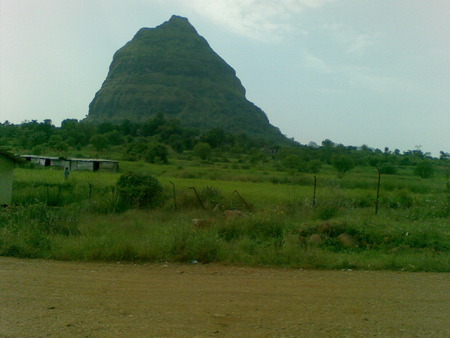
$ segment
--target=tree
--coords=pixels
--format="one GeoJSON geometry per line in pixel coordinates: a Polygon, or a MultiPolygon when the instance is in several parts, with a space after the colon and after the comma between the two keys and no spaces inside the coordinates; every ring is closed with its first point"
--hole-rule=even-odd
{"type": "Polygon", "coordinates": [[[165,117],[162,113],[158,113],[155,117],[144,122],[140,129],[140,132],[142,136],[151,136],[157,133],[157,130],[166,123],[165,117]]]}
{"type": "Polygon", "coordinates": [[[83,122],[79,122],[75,119],[67,119],[62,121],[60,131],[62,138],[68,143],[72,146],[80,148],[87,145],[89,143],[91,136],[95,133],[95,128],[93,125],[83,122]]]}
{"type": "Polygon", "coordinates": [[[333,156],[331,161],[333,166],[338,172],[339,175],[343,175],[348,171],[354,168],[355,164],[352,158],[346,155],[337,155],[333,156]]]}
{"type": "Polygon", "coordinates": [[[328,148],[333,148],[337,145],[335,143],[328,139],[324,139],[326,140],[323,140],[321,144],[323,146],[321,147],[328,148]]]}
{"type": "Polygon", "coordinates": [[[136,123],[131,122],[130,120],[126,119],[119,125],[119,129],[123,135],[128,136],[128,135],[135,136],[136,136],[138,127],[139,125],[136,123]]]}
{"type": "Polygon", "coordinates": [[[431,161],[427,160],[423,160],[417,164],[414,170],[414,174],[421,177],[422,178],[429,178],[433,176],[434,169],[432,164],[431,161]]]}
{"type": "Polygon", "coordinates": [[[224,143],[226,139],[226,135],[223,129],[219,128],[214,128],[205,133],[201,138],[202,141],[209,144],[212,148],[216,148],[220,146],[224,143]]]}
{"type": "Polygon", "coordinates": [[[148,150],[148,144],[145,138],[144,138],[139,139],[133,140],[135,141],[131,143],[126,151],[125,159],[132,161],[136,161],[144,157],[144,153],[145,155],[148,150]]]}
{"type": "Polygon", "coordinates": [[[449,160],[450,158],[450,153],[442,151],[440,151],[440,154],[439,159],[442,160],[449,160]]]}
{"type": "Polygon", "coordinates": [[[333,154],[336,154],[336,148],[335,150],[336,144],[329,139],[325,139],[327,140],[322,141],[320,149],[320,158],[322,162],[326,163],[330,163],[330,159],[332,158],[333,154]]]}
{"type": "Polygon", "coordinates": [[[307,172],[314,173],[319,173],[322,166],[322,162],[320,160],[314,159],[307,163],[307,172]]]}
{"type": "Polygon", "coordinates": [[[109,143],[109,140],[107,136],[103,134],[96,134],[91,138],[90,142],[96,151],[101,152],[106,149],[109,143]]]}
{"type": "Polygon", "coordinates": [[[57,151],[63,152],[68,150],[69,147],[68,146],[66,142],[64,142],[64,141],[60,135],[52,135],[49,140],[48,145],[51,148],[57,151]]]}
{"type": "Polygon", "coordinates": [[[300,156],[295,154],[291,154],[286,156],[282,159],[282,163],[286,168],[291,169],[295,169],[299,170],[301,166],[302,162],[302,160],[300,156]]]}
{"type": "Polygon", "coordinates": [[[111,145],[119,145],[123,143],[124,141],[122,136],[120,132],[116,130],[114,130],[104,134],[108,139],[108,143],[111,145]]]}
{"type": "Polygon", "coordinates": [[[194,147],[193,151],[194,155],[200,157],[202,160],[206,160],[210,156],[212,148],[211,147],[208,143],[200,142],[194,147]]]}
{"type": "Polygon", "coordinates": [[[168,163],[168,152],[167,147],[160,143],[154,143],[149,146],[148,149],[145,154],[145,160],[148,162],[153,163],[160,162],[165,164],[168,163]]]}

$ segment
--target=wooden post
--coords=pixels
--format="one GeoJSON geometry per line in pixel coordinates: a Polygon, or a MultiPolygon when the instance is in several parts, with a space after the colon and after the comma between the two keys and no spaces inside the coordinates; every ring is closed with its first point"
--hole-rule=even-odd
{"type": "Polygon", "coordinates": [[[93,187],[91,183],[87,183],[89,184],[89,202],[90,202],[92,197],[92,193],[93,187]]]}
{"type": "Polygon", "coordinates": [[[249,211],[252,211],[252,209],[243,198],[239,193],[237,190],[233,190],[235,191],[232,193],[236,193],[241,200],[249,211]]]}
{"type": "Polygon", "coordinates": [[[46,204],[48,207],[49,203],[49,199],[50,197],[49,198],[50,193],[49,190],[49,186],[47,183],[46,188],[46,204]]]}
{"type": "Polygon", "coordinates": [[[61,192],[62,188],[61,185],[58,185],[58,192],[57,203],[56,201],[57,205],[63,205],[63,202],[61,202],[62,198],[61,200],[61,192]],[[62,204],[59,204],[60,203],[62,204]]]}
{"type": "Polygon", "coordinates": [[[376,201],[375,212],[376,216],[378,214],[379,200],[380,191],[381,175],[381,169],[379,168],[377,168],[378,172],[378,179],[377,190],[376,201]]]}
{"type": "Polygon", "coordinates": [[[204,209],[206,209],[195,187],[190,187],[190,189],[193,189],[201,206],[204,209]]]}
{"type": "Polygon", "coordinates": [[[174,210],[178,210],[177,209],[176,194],[175,185],[173,182],[169,181],[172,185],[173,189],[173,194],[174,206],[174,210]]]}
{"type": "Polygon", "coordinates": [[[313,201],[313,207],[315,206],[316,202],[316,193],[317,179],[315,175],[314,178],[314,186],[313,201]]]}

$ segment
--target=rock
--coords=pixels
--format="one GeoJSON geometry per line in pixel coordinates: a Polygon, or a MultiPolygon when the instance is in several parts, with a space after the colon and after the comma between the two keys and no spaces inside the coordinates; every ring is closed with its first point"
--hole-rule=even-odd
{"type": "Polygon", "coordinates": [[[195,227],[202,228],[210,226],[212,224],[212,220],[210,219],[202,219],[194,218],[193,220],[192,218],[192,223],[195,227]]]}
{"type": "Polygon", "coordinates": [[[358,247],[356,239],[351,235],[346,233],[343,233],[338,236],[337,237],[337,238],[339,242],[342,246],[350,248],[351,247],[358,247]]]}
{"type": "Polygon", "coordinates": [[[239,210],[225,210],[223,213],[225,217],[227,220],[242,217],[247,217],[247,215],[243,212],[239,210]]]}
{"type": "Polygon", "coordinates": [[[322,223],[317,226],[317,232],[321,234],[330,234],[332,230],[332,225],[329,223],[322,223]]]}
{"type": "Polygon", "coordinates": [[[323,240],[321,235],[319,234],[312,234],[308,239],[308,244],[313,245],[318,245],[322,244],[323,240]]]}

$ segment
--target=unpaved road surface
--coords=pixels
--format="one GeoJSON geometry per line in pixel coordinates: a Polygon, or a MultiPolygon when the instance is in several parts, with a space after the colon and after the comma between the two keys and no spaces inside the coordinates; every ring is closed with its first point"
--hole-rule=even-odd
{"type": "Polygon", "coordinates": [[[316,271],[231,267],[217,265],[143,264],[56,262],[52,261],[0,258],[0,337],[41,337],[45,336],[68,337],[203,337],[207,336],[238,337],[364,337],[369,336],[392,337],[450,337],[450,274],[358,271],[316,271]]]}

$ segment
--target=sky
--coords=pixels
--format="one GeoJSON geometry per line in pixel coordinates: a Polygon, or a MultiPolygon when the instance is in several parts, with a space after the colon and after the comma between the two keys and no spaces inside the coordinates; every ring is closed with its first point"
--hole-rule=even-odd
{"type": "Polygon", "coordinates": [[[83,119],[88,113],[88,106],[105,79],[114,53],[129,41],[140,28],[157,26],[170,19],[173,14],[186,17],[211,46],[236,72],[247,92],[246,97],[264,111],[272,124],[280,129],[283,134],[303,144],[313,141],[319,144],[326,139],[346,145],[359,146],[364,144],[374,148],[406,151],[418,149],[438,157],[440,151],[450,152],[450,0],[150,0],[0,0],[0,123],[7,121],[18,124],[24,121],[51,119],[56,126],[68,118],[83,119]]]}

